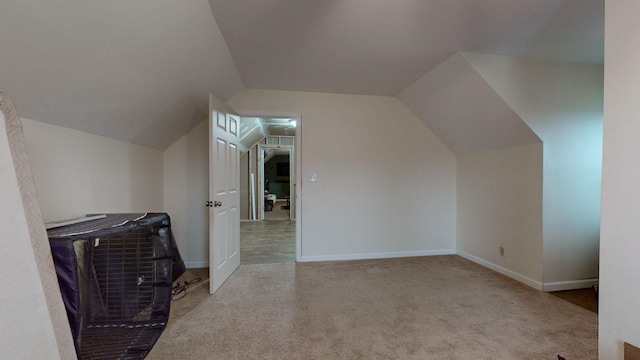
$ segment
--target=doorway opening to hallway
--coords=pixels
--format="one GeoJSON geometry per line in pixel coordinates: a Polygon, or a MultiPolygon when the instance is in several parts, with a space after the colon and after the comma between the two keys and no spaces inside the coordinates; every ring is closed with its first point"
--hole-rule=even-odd
{"type": "Polygon", "coordinates": [[[296,179],[298,161],[296,147],[299,146],[298,129],[299,116],[245,115],[240,117],[240,145],[241,149],[240,168],[240,198],[241,221],[240,226],[241,264],[250,264],[295,262],[297,255],[298,233],[296,219],[299,215],[296,209],[297,198],[296,179]]]}

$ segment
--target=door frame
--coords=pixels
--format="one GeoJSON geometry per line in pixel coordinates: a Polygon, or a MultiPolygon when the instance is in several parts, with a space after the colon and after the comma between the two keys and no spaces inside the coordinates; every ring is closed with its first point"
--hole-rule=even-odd
{"type": "Polygon", "coordinates": [[[301,174],[302,166],[302,116],[298,113],[244,110],[239,109],[235,112],[241,117],[259,117],[282,118],[290,118],[296,120],[294,156],[295,156],[295,185],[293,185],[295,197],[295,204],[294,208],[296,233],[296,261],[299,262],[302,256],[302,218],[303,214],[302,207],[302,198],[304,189],[301,174]]]}
{"type": "MultiPolygon", "coordinates": [[[[294,202],[293,207],[293,211],[290,210],[290,216],[289,220],[296,220],[296,208],[295,204],[297,197],[295,193],[296,176],[295,151],[294,147],[286,146],[263,144],[258,144],[257,148],[259,163],[257,174],[256,188],[263,191],[265,179],[264,170],[264,163],[263,149],[278,149],[287,151],[290,165],[292,163],[293,173],[290,171],[289,189],[290,199],[292,194],[294,202]]],[[[258,196],[259,215],[258,218],[259,221],[264,221],[264,196],[258,196]]]]}

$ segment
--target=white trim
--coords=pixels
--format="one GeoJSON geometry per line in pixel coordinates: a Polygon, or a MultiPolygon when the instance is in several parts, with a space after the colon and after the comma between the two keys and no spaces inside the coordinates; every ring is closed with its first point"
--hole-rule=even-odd
{"type": "Polygon", "coordinates": [[[303,180],[301,171],[302,167],[302,123],[302,117],[299,113],[296,117],[297,123],[295,133],[295,145],[294,149],[295,161],[295,179],[294,196],[295,194],[294,204],[289,204],[294,207],[294,215],[296,230],[296,260],[301,262],[302,254],[302,212],[303,180]]]}
{"type": "Polygon", "coordinates": [[[333,261],[355,260],[376,259],[392,258],[415,257],[428,256],[451,255],[455,255],[456,251],[452,249],[444,249],[442,250],[426,250],[416,251],[396,252],[374,253],[347,254],[341,255],[331,255],[309,256],[299,256],[297,260],[299,262],[310,262],[333,261]]]}
{"type": "Polygon", "coordinates": [[[529,286],[537,290],[543,291],[543,284],[539,282],[517,273],[497,265],[485,260],[472,255],[460,250],[457,250],[457,254],[462,257],[466,259],[490,269],[511,278],[529,286]]]}
{"type": "Polygon", "coordinates": [[[581,289],[586,288],[590,288],[599,283],[599,278],[591,278],[593,279],[588,279],[568,281],[564,281],[544,283],[543,291],[548,292],[570,290],[581,289]]]}
{"type": "MultiPolygon", "coordinates": [[[[300,116],[299,113],[283,111],[260,111],[240,109],[234,109],[240,117],[266,117],[296,118],[300,116]]],[[[296,126],[299,124],[297,122],[296,126]]]]}
{"type": "MultiPolygon", "coordinates": [[[[356,254],[334,255],[312,256],[301,256],[296,260],[299,262],[310,262],[335,261],[395,258],[429,256],[452,255],[458,255],[466,259],[509,277],[536,289],[545,292],[549,292],[589,288],[599,283],[599,278],[569,281],[550,282],[544,284],[484,260],[460,250],[453,250],[446,249],[442,250],[432,250],[384,253],[368,253],[356,254]]],[[[205,268],[209,267],[209,261],[192,261],[184,263],[187,269],[198,268],[205,268]]]]}
{"type": "Polygon", "coordinates": [[[198,268],[208,268],[209,266],[209,261],[187,261],[189,262],[185,262],[185,266],[187,269],[198,268]]]}
{"type": "MultiPolygon", "coordinates": [[[[264,184],[266,180],[264,178],[264,171],[265,159],[263,155],[264,149],[275,149],[287,151],[290,163],[293,170],[295,171],[295,165],[292,159],[294,155],[294,146],[288,146],[265,144],[257,144],[259,163],[259,168],[257,172],[257,180],[258,188],[264,189],[264,184]]],[[[258,203],[259,207],[259,220],[264,221],[264,197],[258,197],[259,199],[258,203]]],[[[291,190],[294,188],[294,183],[296,182],[295,177],[290,175],[289,188],[290,200],[293,193],[291,190]]],[[[295,215],[290,213],[290,220],[295,220],[295,215]]],[[[276,200],[276,202],[281,201],[285,201],[285,199],[276,200]]]]}

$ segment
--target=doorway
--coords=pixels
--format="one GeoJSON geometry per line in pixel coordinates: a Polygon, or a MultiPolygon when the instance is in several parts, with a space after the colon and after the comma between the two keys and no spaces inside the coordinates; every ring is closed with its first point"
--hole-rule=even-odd
{"type": "Polygon", "coordinates": [[[257,219],[265,221],[295,220],[295,208],[292,203],[295,198],[295,175],[294,148],[290,146],[279,146],[258,144],[259,159],[258,170],[258,188],[264,192],[264,196],[259,199],[263,202],[257,206],[260,210],[260,215],[257,219]]]}
{"type": "Polygon", "coordinates": [[[299,116],[285,116],[241,114],[240,123],[240,137],[243,149],[243,160],[241,164],[241,195],[242,218],[240,226],[241,264],[248,264],[295,262],[298,255],[299,227],[296,219],[299,215],[297,211],[298,195],[296,191],[296,178],[299,161],[296,155],[296,148],[299,144],[299,116]]]}

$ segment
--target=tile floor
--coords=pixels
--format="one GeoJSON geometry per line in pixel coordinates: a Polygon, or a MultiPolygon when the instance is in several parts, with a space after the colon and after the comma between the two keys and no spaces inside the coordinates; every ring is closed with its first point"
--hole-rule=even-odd
{"type": "Polygon", "coordinates": [[[286,205],[286,201],[277,201],[274,205],[271,211],[264,211],[264,220],[290,220],[290,209],[285,209],[286,205]]]}
{"type": "Polygon", "coordinates": [[[295,262],[296,255],[295,240],[295,221],[285,220],[279,221],[242,221],[240,224],[241,252],[240,256],[241,264],[255,264],[276,263],[295,262]]]}

